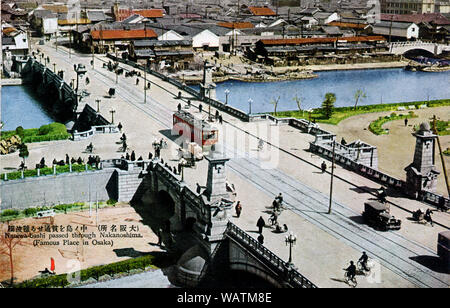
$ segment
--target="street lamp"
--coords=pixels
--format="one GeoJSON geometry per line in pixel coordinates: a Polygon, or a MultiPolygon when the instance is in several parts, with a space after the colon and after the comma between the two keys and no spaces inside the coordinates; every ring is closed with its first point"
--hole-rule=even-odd
{"type": "Polygon", "coordinates": [[[53,63],[54,71],[55,74],[56,72],[56,63],[53,63]]]}
{"type": "Polygon", "coordinates": [[[253,102],[254,101],[250,98],[248,101],[249,105],[249,114],[251,114],[252,113],[251,108],[251,106],[253,102]]]}
{"type": "Polygon", "coordinates": [[[225,92],[226,98],[225,104],[227,105],[228,103],[228,96],[230,92],[230,91],[231,90],[227,89],[223,92],[225,92]]]}
{"type": "Polygon", "coordinates": [[[111,124],[114,124],[114,113],[117,111],[113,109],[111,109],[110,112],[112,117],[111,122],[111,124]]]}
{"type": "Polygon", "coordinates": [[[102,101],[100,99],[96,99],[97,107],[97,112],[99,113],[100,112],[99,105],[99,103],[102,101]]]}
{"type": "Polygon", "coordinates": [[[286,235],[285,240],[286,245],[289,245],[289,256],[288,265],[291,266],[293,265],[292,260],[292,248],[294,244],[295,246],[296,241],[296,237],[293,233],[292,231],[288,234],[290,235],[286,235]]]}

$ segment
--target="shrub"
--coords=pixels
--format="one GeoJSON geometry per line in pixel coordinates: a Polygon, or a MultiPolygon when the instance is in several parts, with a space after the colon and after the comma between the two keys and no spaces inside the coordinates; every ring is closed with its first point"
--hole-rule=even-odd
{"type": "Polygon", "coordinates": [[[50,125],[42,125],[39,129],[38,131],[38,135],[45,135],[49,134],[51,130],[50,125]]]}
{"type": "Polygon", "coordinates": [[[11,209],[7,209],[2,211],[1,216],[5,217],[6,216],[15,216],[19,215],[19,211],[11,209]]]}
{"type": "Polygon", "coordinates": [[[105,202],[109,205],[115,205],[117,202],[118,201],[114,199],[110,199],[105,202]]]}
{"type": "Polygon", "coordinates": [[[37,211],[38,212],[37,208],[28,208],[24,210],[23,213],[27,216],[32,216],[36,215],[37,211]]]}
{"type": "Polygon", "coordinates": [[[18,126],[15,131],[15,133],[21,137],[22,139],[24,135],[24,128],[22,126],[18,126]]]}

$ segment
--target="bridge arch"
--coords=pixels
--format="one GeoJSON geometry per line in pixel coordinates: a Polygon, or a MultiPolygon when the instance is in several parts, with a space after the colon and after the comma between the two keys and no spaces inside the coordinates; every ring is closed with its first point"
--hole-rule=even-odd
{"type": "Polygon", "coordinates": [[[433,57],[435,56],[434,53],[429,51],[429,50],[421,48],[414,48],[412,49],[406,50],[403,54],[406,58],[413,57],[421,56],[428,57],[433,57]]]}

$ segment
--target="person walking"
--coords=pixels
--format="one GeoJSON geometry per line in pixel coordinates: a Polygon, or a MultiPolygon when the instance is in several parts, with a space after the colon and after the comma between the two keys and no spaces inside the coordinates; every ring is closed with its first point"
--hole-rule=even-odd
{"type": "Polygon", "coordinates": [[[405,127],[406,127],[408,123],[408,119],[406,118],[405,117],[404,122],[405,127]]]}
{"type": "Polygon", "coordinates": [[[180,102],[177,106],[178,112],[180,112],[182,107],[180,102]]]}
{"type": "Polygon", "coordinates": [[[264,244],[264,236],[261,234],[259,234],[258,238],[257,238],[259,243],[262,245],[264,244]]]}
{"type": "Polygon", "coordinates": [[[199,111],[201,114],[202,110],[202,104],[200,104],[198,108],[199,108],[199,111]]]}
{"type": "Polygon", "coordinates": [[[263,218],[262,217],[261,215],[257,222],[257,224],[256,224],[259,230],[259,233],[262,234],[262,230],[265,225],[265,222],[263,218]]]}
{"type": "Polygon", "coordinates": [[[322,174],[323,173],[325,173],[327,166],[324,160],[321,165],[322,174]]]}
{"type": "Polygon", "coordinates": [[[241,207],[240,201],[238,201],[235,207],[237,217],[239,218],[242,210],[242,205],[241,207]]]}
{"type": "Polygon", "coordinates": [[[119,126],[117,126],[120,132],[122,131],[122,127],[123,127],[120,121],[118,125],[119,126]]]}

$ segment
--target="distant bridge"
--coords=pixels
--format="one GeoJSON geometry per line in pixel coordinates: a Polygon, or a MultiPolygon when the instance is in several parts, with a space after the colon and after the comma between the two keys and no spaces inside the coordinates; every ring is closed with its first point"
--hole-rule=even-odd
{"type": "Polygon", "coordinates": [[[427,42],[419,41],[410,41],[406,42],[394,42],[390,44],[390,52],[394,54],[401,55],[411,50],[418,49],[425,50],[436,55],[438,55],[445,51],[450,51],[450,46],[448,45],[436,43],[427,42]]]}

